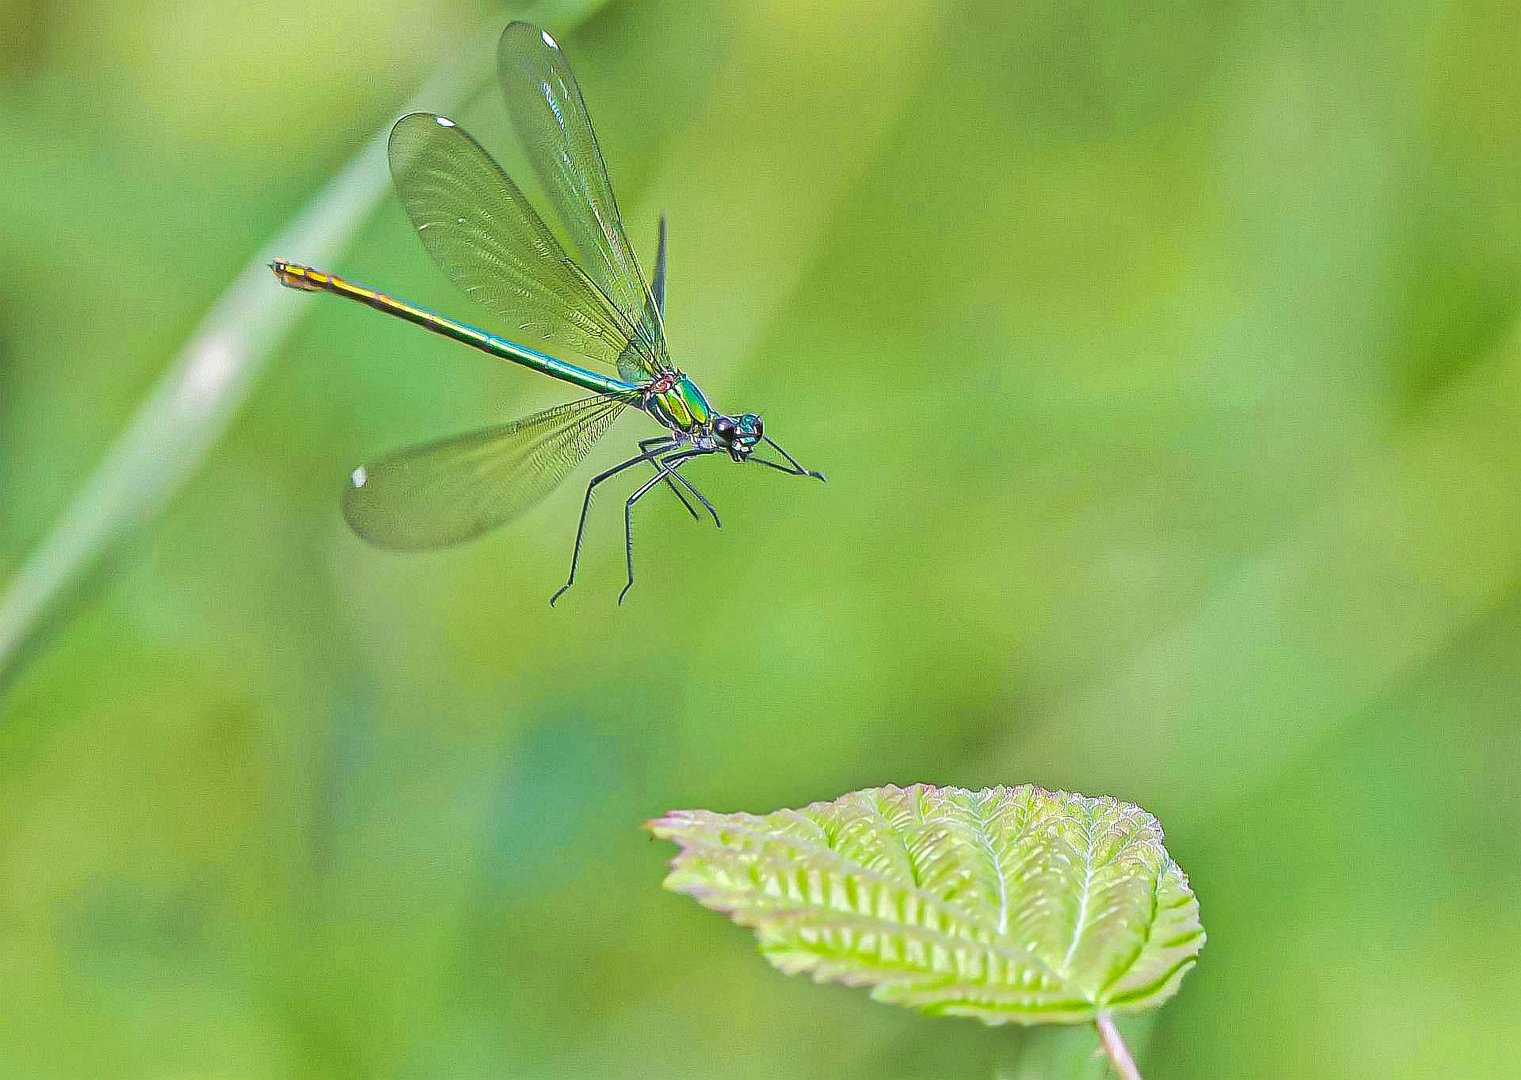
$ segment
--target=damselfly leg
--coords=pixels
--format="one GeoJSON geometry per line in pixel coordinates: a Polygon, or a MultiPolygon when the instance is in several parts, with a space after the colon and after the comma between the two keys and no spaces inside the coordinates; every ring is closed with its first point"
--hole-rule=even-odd
{"type": "Polygon", "coordinates": [[[670,474],[688,490],[706,508],[713,520],[716,528],[722,529],[722,523],[715,509],[711,503],[691,481],[683,474],[676,470],[671,470],[670,474]]]}
{"type": "MultiPolygon", "coordinates": [[[[693,519],[700,521],[700,515],[677,485],[677,481],[704,505],[712,517],[716,527],[721,528],[721,522],[710,502],[681,474],[674,472],[665,475],[666,483],[676,495],[693,519]]],[[[641,450],[647,450],[651,447],[663,443],[668,444],[672,440],[668,436],[656,436],[642,440],[638,444],[641,450]]],[[[661,472],[659,465],[652,458],[651,462],[657,473],[661,472]]]]}
{"type": "Polygon", "coordinates": [[[652,447],[596,475],[587,486],[573,546],[572,562],[566,583],[549,599],[551,607],[574,584],[583,538],[593,494],[596,487],[606,480],[630,468],[647,461],[656,461],[657,474],[651,482],[658,482],[665,477],[659,465],[658,456],[679,446],[682,440],[675,438],[662,438],[652,447]]]}
{"type": "Polygon", "coordinates": [[[779,470],[790,475],[805,476],[816,478],[822,482],[826,480],[822,473],[805,468],[782,447],[770,437],[762,435],[762,440],[781,454],[789,465],[784,465],[758,457],[752,456],[747,460],[779,470]]]}
{"type": "Polygon", "coordinates": [[[658,474],[646,481],[630,495],[625,505],[625,522],[627,581],[617,600],[621,605],[634,583],[632,544],[632,517],[634,506],[668,474],[679,477],[677,470],[682,462],[707,452],[689,449],[673,453],[657,462],[658,474]]]}

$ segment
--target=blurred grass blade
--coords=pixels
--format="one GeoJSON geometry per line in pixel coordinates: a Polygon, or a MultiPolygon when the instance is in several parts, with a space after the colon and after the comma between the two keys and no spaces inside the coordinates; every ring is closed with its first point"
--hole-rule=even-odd
{"type": "Polygon", "coordinates": [[[870,988],[874,998],[928,1012],[976,1017],[987,1023],[1074,1023],[1092,1020],[1100,1012],[1145,1010],[1171,997],[1205,941],[1196,902],[1185,877],[1165,850],[1156,818],[1131,804],[1026,786],[976,791],[918,785],[862,790],[833,801],[761,816],[678,810],[648,824],[653,834],[682,846],[665,885],[754,929],[765,958],[785,972],[870,988]]]}
{"type": "MultiPolygon", "coordinates": [[[[64,609],[122,537],[154,521],[218,440],[305,309],[305,303],[275,285],[266,264],[277,255],[325,264],[340,253],[389,190],[386,148],[389,123],[354,155],[225,289],[102,460],[0,597],[0,688],[5,687],[47,634],[64,622],[64,609]]],[[[502,19],[443,64],[403,111],[451,109],[465,102],[488,79],[502,19]]],[[[550,6],[542,15],[562,30],[588,15],[606,0],[550,6]]]]}

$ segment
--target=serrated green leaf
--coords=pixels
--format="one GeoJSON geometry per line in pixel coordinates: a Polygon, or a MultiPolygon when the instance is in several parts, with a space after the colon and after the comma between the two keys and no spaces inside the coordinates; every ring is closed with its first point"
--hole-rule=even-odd
{"type": "Polygon", "coordinates": [[[677,810],[647,824],[651,832],[682,847],[664,884],[754,930],[764,956],[784,972],[870,988],[874,998],[939,1014],[967,1015],[992,1023],[1071,1023],[1091,1020],[1099,1011],[1140,1011],[1170,998],[1206,940],[1186,877],[1163,848],[1161,827],[1153,816],[1131,804],[1026,786],[975,791],[919,785],[862,790],[829,802],[761,816],[677,810]]]}

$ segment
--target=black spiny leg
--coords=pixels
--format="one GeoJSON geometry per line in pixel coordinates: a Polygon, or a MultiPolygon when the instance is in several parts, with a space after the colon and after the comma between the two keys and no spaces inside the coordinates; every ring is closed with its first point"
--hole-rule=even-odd
{"type": "Polygon", "coordinates": [[[822,473],[804,468],[782,447],[768,436],[762,436],[763,441],[779,452],[791,467],[787,467],[761,458],[752,457],[748,460],[782,471],[791,475],[806,476],[817,478],[822,482],[826,480],[822,473]]]}
{"type": "MultiPolygon", "coordinates": [[[[667,484],[683,505],[694,520],[700,521],[700,516],[685,495],[672,479],[670,475],[666,475],[665,479],[667,484]]],[[[657,436],[642,440],[638,444],[641,450],[645,451],[656,445],[663,444],[669,445],[672,441],[672,435],[657,436]]],[[[662,473],[659,464],[652,458],[651,463],[658,475],[662,473]]],[[[685,484],[689,489],[691,484],[685,484]]]]}
{"type": "MultiPolygon", "coordinates": [[[[627,579],[626,585],[619,594],[618,603],[621,605],[634,582],[632,547],[632,512],[636,503],[665,478],[667,473],[676,475],[675,471],[680,463],[705,451],[689,449],[672,454],[656,463],[659,470],[658,474],[646,481],[628,497],[625,507],[625,520],[627,579]]],[[[702,501],[707,504],[705,497],[702,501]]]]}
{"type": "MultiPolygon", "coordinates": [[[[549,599],[551,606],[573,585],[591,500],[595,488],[604,481],[641,462],[655,460],[663,453],[679,444],[677,440],[665,439],[662,445],[655,446],[596,475],[589,483],[586,491],[575,537],[571,567],[566,583],[549,599]]],[[[645,488],[664,477],[657,460],[657,476],[645,488]]]]}
{"type": "MultiPolygon", "coordinates": [[[[669,474],[684,486],[693,496],[697,498],[710,514],[717,528],[722,529],[721,520],[712,504],[696,487],[686,476],[676,469],[672,469],[669,474]]],[[[698,456],[694,454],[690,456],[698,456]]]]}

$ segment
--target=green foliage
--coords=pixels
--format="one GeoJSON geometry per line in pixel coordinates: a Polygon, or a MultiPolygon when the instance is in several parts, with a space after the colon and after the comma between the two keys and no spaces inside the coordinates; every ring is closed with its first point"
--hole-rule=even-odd
{"type": "Polygon", "coordinates": [[[755,930],[763,954],[782,971],[872,988],[873,998],[935,1013],[972,1016],[991,1023],[1085,1022],[1101,1011],[1138,1011],[1170,998],[1206,940],[1186,877],[1164,849],[1157,819],[1131,804],[1027,786],[976,791],[917,785],[860,790],[830,802],[762,816],[677,810],[648,824],[652,833],[682,846],[665,884],[755,930]]]}
{"type": "MultiPolygon", "coordinates": [[[[162,518],[100,566],[82,608],[0,698],[1,955],[7,990],[0,1075],[24,1080],[345,1077],[800,1080],[1074,1080],[1098,1043],[1089,1028],[941,1022],[773,972],[725,921],[638,881],[660,861],[627,826],[673,807],[781,808],[907,776],[989,786],[1010,777],[1123,796],[1157,813],[1210,918],[1205,980],[1124,1028],[1156,1018],[1154,1073],[1176,1080],[1423,1080],[1514,1076],[1521,1051],[1521,810],[1514,769],[1521,746],[1521,4],[900,0],[608,3],[583,24],[565,3],[338,0],[284,19],[235,0],[0,0],[0,588],[10,590],[230,279],[480,24],[525,15],[557,34],[585,87],[625,219],[647,266],[660,210],[671,213],[671,347],[720,408],[751,408],[831,480],[816,491],[720,461],[694,475],[726,526],[700,528],[667,496],[634,523],[640,583],[622,609],[622,495],[594,504],[582,585],[553,611],[586,478],[653,427],[621,419],[589,465],[521,523],[449,553],[392,557],[351,536],[340,511],[344,478],[361,460],[566,401],[555,387],[353,306],[269,288],[269,303],[308,312],[162,518]]],[[[503,330],[432,267],[395,197],[331,267],[417,303],[503,330]]],[[[455,117],[505,160],[515,149],[501,98],[490,87],[455,117]]]]}

